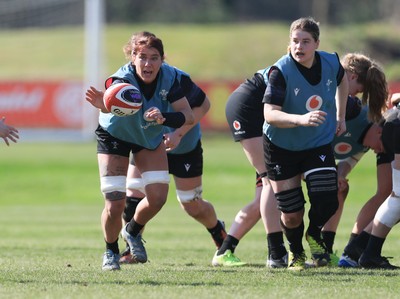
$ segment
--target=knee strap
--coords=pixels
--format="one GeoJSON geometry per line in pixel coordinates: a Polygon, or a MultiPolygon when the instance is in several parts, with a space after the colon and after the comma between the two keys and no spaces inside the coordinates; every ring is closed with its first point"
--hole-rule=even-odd
{"type": "Polygon", "coordinates": [[[184,191],[180,190],[177,189],[176,192],[178,201],[179,201],[182,203],[186,203],[200,199],[202,199],[202,185],[191,190],[184,191]]]}
{"type": "Polygon", "coordinates": [[[282,211],[284,213],[291,213],[299,211],[303,209],[305,201],[303,192],[301,187],[300,187],[292,189],[276,193],[275,196],[278,203],[278,209],[282,211]]]}
{"type": "Polygon", "coordinates": [[[379,208],[376,213],[375,218],[376,219],[383,224],[388,227],[391,228],[399,221],[400,217],[400,198],[392,196],[391,194],[379,208]]]}

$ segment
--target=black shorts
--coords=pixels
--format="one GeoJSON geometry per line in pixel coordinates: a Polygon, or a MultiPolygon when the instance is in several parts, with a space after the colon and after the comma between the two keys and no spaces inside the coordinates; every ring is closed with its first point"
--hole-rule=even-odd
{"type": "Polygon", "coordinates": [[[195,177],[202,176],[203,170],[203,151],[200,139],[197,146],[190,152],[183,154],[167,154],[168,160],[169,169],[169,173],[177,177],[182,178],[191,178],[195,177]]]}
{"type": "Polygon", "coordinates": [[[336,168],[335,160],[333,150],[331,144],[324,145],[316,148],[300,151],[292,151],[281,148],[275,145],[263,134],[264,144],[264,158],[267,170],[268,178],[274,181],[289,179],[299,174],[302,174],[310,170],[320,168],[336,168]]]}
{"type": "Polygon", "coordinates": [[[97,153],[104,154],[109,154],[123,156],[129,158],[130,152],[135,153],[139,152],[140,150],[144,149],[144,147],[134,144],[126,142],[116,138],[111,135],[99,125],[95,131],[97,142],[97,153]]]}
{"type": "Polygon", "coordinates": [[[394,159],[394,154],[392,153],[378,153],[376,156],[376,160],[377,166],[382,164],[391,163],[394,159]]]}
{"type": "MultiPolygon", "coordinates": [[[[262,101],[257,99],[253,99],[253,101],[257,101],[251,105],[245,104],[244,98],[249,97],[249,95],[245,93],[239,92],[233,92],[228,99],[225,110],[226,114],[226,118],[232,135],[235,142],[251,138],[258,137],[262,137],[262,129],[264,121],[263,110],[263,105],[262,101]]],[[[248,99],[246,103],[249,103],[248,99]]]]}

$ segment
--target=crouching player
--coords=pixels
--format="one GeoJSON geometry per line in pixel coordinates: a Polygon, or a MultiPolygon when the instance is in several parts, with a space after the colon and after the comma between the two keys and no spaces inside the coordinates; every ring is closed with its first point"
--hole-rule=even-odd
{"type": "MultiPolygon", "coordinates": [[[[185,212],[190,216],[202,224],[209,232],[217,248],[221,246],[226,234],[223,222],[218,219],[214,208],[212,204],[202,198],[203,151],[202,147],[200,121],[210,108],[210,101],[203,91],[191,81],[189,77],[186,77],[185,81],[181,82],[184,91],[191,91],[185,93],[194,114],[195,118],[193,125],[185,125],[177,129],[165,127],[164,142],[167,149],[167,154],[169,169],[169,173],[172,174],[175,182],[177,199],[185,212]]],[[[141,175],[132,160],[128,170],[127,185],[127,192],[126,203],[123,215],[123,220],[128,223],[134,216],[136,208],[145,196],[144,190],[142,187],[142,180],[141,175]]],[[[128,238],[126,250],[121,254],[120,263],[135,263],[136,259],[131,253],[130,247],[135,244],[130,244],[128,238]]]]}

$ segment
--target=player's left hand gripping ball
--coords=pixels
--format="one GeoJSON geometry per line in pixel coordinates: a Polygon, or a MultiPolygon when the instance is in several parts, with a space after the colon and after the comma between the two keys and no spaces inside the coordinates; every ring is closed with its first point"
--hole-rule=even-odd
{"type": "Polygon", "coordinates": [[[116,83],[118,84],[111,85],[105,92],[103,97],[104,103],[108,111],[117,116],[123,117],[127,116],[132,115],[138,112],[142,106],[142,97],[140,91],[134,86],[130,84],[126,83],[116,83]]]}

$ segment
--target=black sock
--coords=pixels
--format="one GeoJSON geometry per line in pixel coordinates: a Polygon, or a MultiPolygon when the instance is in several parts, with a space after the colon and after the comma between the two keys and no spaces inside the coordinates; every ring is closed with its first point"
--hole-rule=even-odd
{"type": "Polygon", "coordinates": [[[140,232],[144,226],[136,222],[132,219],[128,224],[126,228],[127,231],[131,236],[136,237],[140,232]]]}
{"type": "Polygon", "coordinates": [[[352,239],[352,241],[348,243],[344,249],[344,254],[355,260],[358,260],[364,250],[367,246],[370,236],[370,234],[364,231],[363,232],[359,234],[356,238],[352,239]]]}
{"type": "Polygon", "coordinates": [[[220,248],[217,253],[217,255],[221,255],[221,254],[225,253],[226,250],[229,250],[233,253],[239,242],[239,240],[232,236],[228,234],[224,240],[220,248]]]}
{"type": "Polygon", "coordinates": [[[114,254],[118,254],[120,253],[118,243],[118,238],[117,240],[111,243],[106,242],[106,248],[107,250],[111,250],[114,254]]]}
{"type": "Polygon", "coordinates": [[[304,231],[304,222],[301,223],[298,227],[294,228],[287,228],[281,221],[281,225],[288,241],[290,250],[293,253],[302,253],[304,250],[302,243],[304,231]]]}
{"type": "Polygon", "coordinates": [[[343,253],[346,254],[346,249],[348,246],[352,246],[350,245],[355,243],[359,235],[354,233],[351,233],[350,238],[349,236],[349,240],[344,249],[343,253]]]}
{"type": "Polygon", "coordinates": [[[126,198],[124,211],[122,216],[125,221],[125,222],[129,222],[133,217],[135,213],[137,206],[139,203],[143,198],[133,197],[127,196],[126,198]]]}
{"type": "Polygon", "coordinates": [[[336,233],[331,231],[322,231],[321,234],[322,234],[322,238],[326,247],[328,251],[328,253],[333,253],[333,246],[336,233]]]}
{"type": "Polygon", "coordinates": [[[276,232],[268,234],[267,235],[268,253],[271,258],[274,259],[279,259],[286,255],[287,254],[287,250],[286,250],[283,238],[283,232],[276,232]]]}
{"type": "Polygon", "coordinates": [[[370,236],[368,244],[363,254],[374,257],[378,257],[381,256],[381,253],[383,245],[385,241],[385,238],[381,238],[371,235],[370,236]]]}
{"type": "Polygon", "coordinates": [[[221,221],[218,220],[216,226],[210,229],[207,228],[208,231],[211,235],[218,249],[219,248],[220,248],[226,236],[226,232],[224,228],[224,226],[221,221]]]}
{"type": "Polygon", "coordinates": [[[352,233],[351,233],[348,243],[352,242],[354,239],[358,237],[358,234],[352,233]]]}
{"type": "Polygon", "coordinates": [[[363,232],[359,234],[357,239],[356,244],[359,248],[364,249],[366,248],[369,240],[371,236],[370,234],[365,231],[363,231],[363,232]]]}
{"type": "Polygon", "coordinates": [[[315,240],[317,241],[317,242],[322,240],[321,233],[321,229],[315,225],[313,225],[310,223],[308,228],[306,234],[310,236],[315,240]]]}

